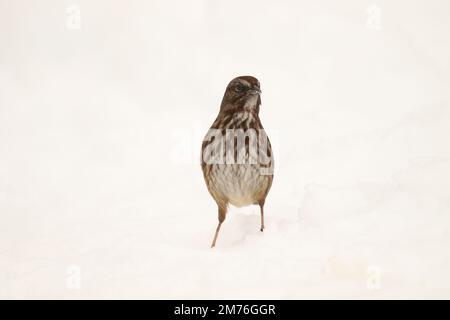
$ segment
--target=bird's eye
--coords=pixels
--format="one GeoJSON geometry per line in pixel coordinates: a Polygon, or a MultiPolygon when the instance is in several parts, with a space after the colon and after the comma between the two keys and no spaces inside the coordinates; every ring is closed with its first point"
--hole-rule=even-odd
{"type": "Polygon", "coordinates": [[[236,85],[235,90],[237,92],[243,92],[245,90],[245,86],[239,83],[239,84],[236,85]]]}

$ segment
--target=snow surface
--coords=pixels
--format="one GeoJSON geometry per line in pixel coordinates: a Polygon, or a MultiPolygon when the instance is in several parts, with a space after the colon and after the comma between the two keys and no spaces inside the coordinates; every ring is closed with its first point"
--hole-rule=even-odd
{"type": "Polygon", "coordinates": [[[206,1],[54,1],[0,1],[0,298],[417,298],[450,298],[450,4],[447,0],[409,1],[206,1]],[[266,231],[259,233],[259,212],[256,206],[231,210],[223,226],[215,250],[209,248],[217,221],[217,209],[204,184],[199,164],[201,139],[216,116],[224,88],[233,77],[245,74],[258,76],[263,89],[261,118],[274,146],[276,161],[275,180],[266,202],[266,231]],[[67,8],[75,3],[81,11],[81,30],[66,28],[67,8]],[[382,13],[378,22],[372,4],[382,13]]]}

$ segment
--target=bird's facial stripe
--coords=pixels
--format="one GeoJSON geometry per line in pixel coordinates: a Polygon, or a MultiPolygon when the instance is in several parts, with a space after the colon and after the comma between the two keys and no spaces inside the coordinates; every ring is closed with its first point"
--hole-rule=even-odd
{"type": "Polygon", "coordinates": [[[238,82],[247,87],[251,87],[251,84],[247,81],[243,79],[239,79],[238,82]]]}
{"type": "Polygon", "coordinates": [[[251,87],[257,86],[258,88],[260,85],[259,80],[251,76],[243,76],[233,79],[236,81],[245,81],[248,86],[251,87]]]}

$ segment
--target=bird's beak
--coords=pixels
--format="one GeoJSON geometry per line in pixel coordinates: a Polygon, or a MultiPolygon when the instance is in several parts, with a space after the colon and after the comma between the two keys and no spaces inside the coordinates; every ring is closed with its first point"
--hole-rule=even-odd
{"type": "Polygon", "coordinates": [[[258,88],[252,88],[251,90],[250,88],[250,93],[253,94],[257,94],[259,95],[263,92],[258,88]]]}

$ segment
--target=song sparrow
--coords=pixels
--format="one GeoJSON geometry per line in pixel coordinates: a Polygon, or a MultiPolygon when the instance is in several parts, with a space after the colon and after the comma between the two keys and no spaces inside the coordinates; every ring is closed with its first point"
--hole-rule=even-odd
{"type": "Polygon", "coordinates": [[[239,207],[255,204],[260,206],[261,222],[260,232],[264,230],[264,206],[265,200],[273,181],[273,157],[270,143],[259,118],[259,111],[261,102],[259,81],[255,78],[250,76],[242,76],[234,79],[228,84],[221,104],[219,113],[203,141],[201,163],[204,178],[208,189],[218,206],[218,223],[211,247],[215,246],[217,238],[221,225],[225,219],[229,204],[239,207]]]}

